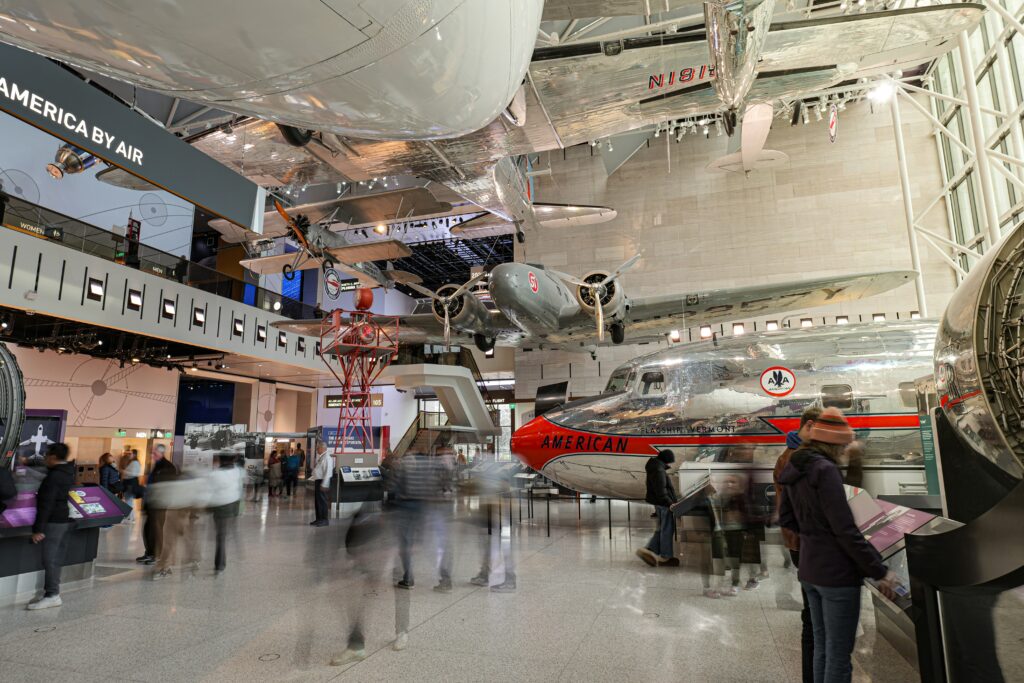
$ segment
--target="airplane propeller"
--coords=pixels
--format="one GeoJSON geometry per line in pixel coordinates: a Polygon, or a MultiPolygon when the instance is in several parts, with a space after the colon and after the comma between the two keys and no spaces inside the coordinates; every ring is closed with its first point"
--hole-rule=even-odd
{"type": "Polygon", "coordinates": [[[444,338],[446,347],[450,348],[450,314],[449,303],[460,298],[463,294],[471,288],[481,279],[487,274],[484,272],[480,272],[450,294],[442,296],[433,291],[414,283],[407,283],[408,287],[430,298],[441,305],[444,312],[444,338]]]}
{"type": "Polygon", "coordinates": [[[593,282],[587,282],[564,273],[553,271],[556,275],[570,283],[582,288],[589,290],[594,301],[595,317],[599,342],[604,342],[604,316],[602,300],[606,293],[608,286],[636,264],[642,255],[638,253],[621,265],[615,271],[599,281],[593,282]]]}

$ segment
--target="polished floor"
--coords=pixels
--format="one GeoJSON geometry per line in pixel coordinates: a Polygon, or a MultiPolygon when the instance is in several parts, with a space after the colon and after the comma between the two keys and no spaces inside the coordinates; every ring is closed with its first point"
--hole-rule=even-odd
{"type": "MultiPolygon", "coordinates": [[[[450,527],[455,549],[453,593],[434,593],[436,550],[426,541],[416,553],[417,581],[411,592],[391,587],[397,552],[392,541],[381,541],[364,576],[341,551],[346,525],[311,529],[305,499],[247,503],[225,573],[214,575],[209,540],[197,573],[176,568],[173,577],[158,582],[132,559],[141,553],[140,526],[124,524],[104,532],[93,585],[65,593],[62,608],[33,612],[8,607],[0,610],[0,681],[146,681],[431,680],[458,681],[792,681],[799,680],[799,594],[793,570],[783,568],[779,546],[769,548],[770,577],[759,589],[716,600],[703,597],[700,575],[693,567],[651,569],[632,554],[651,533],[650,507],[634,505],[614,504],[610,539],[606,503],[552,502],[550,538],[546,535],[545,506],[537,502],[535,519],[518,522],[519,508],[513,510],[512,542],[517,553],[518,591],[502,595],[467,583],[479,568],[484,529],[470,521],[475,500],[462,501],[450,527]],[[330,658],[345,649],[350,614],[360,602],[366,606],[366,659],[344,667],[329,666],[330,658]],[[408,648],[394,651],[396,607],[410,610],[408,648]]],[[[855,681],[917,681],[914,670],[875,631],[866,597],[855,659],[855,681]]],[[[502,533],[508,544],[508,508],[506,503],[502,533]]]]}

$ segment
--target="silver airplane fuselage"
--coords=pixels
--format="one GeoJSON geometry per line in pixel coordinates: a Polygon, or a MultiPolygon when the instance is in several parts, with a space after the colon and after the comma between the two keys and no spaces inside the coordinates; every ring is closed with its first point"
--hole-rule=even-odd
{"type": "Polygon", "coordinates": [[[931,374],[936,323],[928,321],[789,330],[681,345],[629,361],[612,374],[605,395],[564,405],[524,425],[512,437],[512,451],[529,466],[562,485],[580,491],[619,498],[642,499],[645,494],[645,463],[661,449],[673,449],[677,468],[717,472],[750,471],[755,481],[770,482],[771,469],[785,446],[786,433],[797,428],[801,412],[809,406],[835,406],[843,409],[864,445],[865,487],[875,493],[897,493],[901,482],[923,483],[923,459],[914,380],[931,374]]]}

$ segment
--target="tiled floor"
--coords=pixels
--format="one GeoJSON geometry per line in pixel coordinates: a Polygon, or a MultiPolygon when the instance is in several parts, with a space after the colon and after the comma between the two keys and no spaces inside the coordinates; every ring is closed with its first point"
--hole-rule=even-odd
{"type": "MultiPolygon", "coordinates": [[[[413,591],[397,591],[390,585],[397,552],[390,536],[373,544],[371,579],[362,580],[344,551],[346,524],[337,522],[325,529],[311,529],[301,500],[248,505],[239,525],[240,544],[232,550],[227,571],[216,577],[210,569],[211,543],[197,575],[156,582],[131,560],[141,552],[138,525],[125,525],[103,532],[99,565],[105,568],[91,588],[65,593],[63,608],[34,612],[11,608],[0,611],[0,679],[7,683],[65,678],[80,681],[263,681],[267,680],[622,681],[799,681],[799,594],[792,570],[783,569],[779,547],[769,548],[772,577],[757,590],[714,601],[702,596],[700,574],[688,567],[651,569],[632,554],[650,533],[649,507],[633,505],[627,526],[625,504],[615,504],[613,534],[609,539],[605,503],[583,504],[579,521],[575,502],[552,503],[551,537],[546,537],[543,505],[534,520],[513,524],[512,540],[518,556],[518,592],[500,595],[467,583],[479,568],[481,528],[471,523],[467,500],[461,503],[451,526],[456,551],[453,593],[433,592],[435,552],[424,542],[417,553],[417,582],[413,591]],[[345,649],[349,607],[365,600],[367,659],[346,668],[328,666],[332,655],[345,649]],[[396,599],[408,601],[411,628],[407,650],[394,651],[396,599]]],[[[875,636],[871,609],[865,599],[862,636],[857,643],[855,680],[916,681],[914,671],[885,641],[875,636]]],[[[505,507],[504,542],[509,542],[505,507]]]]}

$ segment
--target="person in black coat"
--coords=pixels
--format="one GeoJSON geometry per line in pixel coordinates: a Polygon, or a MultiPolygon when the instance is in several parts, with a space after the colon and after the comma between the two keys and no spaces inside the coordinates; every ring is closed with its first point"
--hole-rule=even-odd
{"type": "Polygon", "coordinates": [[[99,460],[99,482],[101,486],[113,493],[117,494],[122,492],[122,485],[119,471],[113,464],[113,456],[109,453],[104,453],[99,460]]]}
{"type": "Polygon", "coordinates": [[[68,494],[75,481],[75,468],[73,462],[68,462],[69,449],[64,443],[52,443],[47,447],[45,462],[48,471],[36,494],[36,515],[32,529],[31,543],[42,544],[42,560],[44,571],[44,594],[28,603],[27,609],[35,610],[61,606],[60,587],[61,571],[70,535],[71,523],[68,506],[68,494]]]}
{"type": "Polygon", "coordinates": [[[658,455],[649,459],[645,467],[646,473],[646,502],[655,506],[658,522],[658,527],[645,547],[636,550],[637,556],[650,566],[679,566],[679,559],[674,555],[673,542],[675,531],[675,517],[670,509],[678,500],[668,472],[669,466],[676,460],[672,450],[661,450],[658,455]]]}
{"type": "Polygon", "coordinates": [[[779,476],[782,494],[779,509],[780,525],[799,534],[800,559],[797,574],[808,600],[814,636],[814,683],[846,683],[853,677],[851,659],[861,607],[861,586],[865,577],[875,579],[882,593],[892,597],[897,583],[896,575],[887,569],[878,553],[859,531],[848,504],[837,462],[845,446],[854,440],[854,433],[840,410],[827,407],[813,424],[807,441],[791,457],[779,476]]]}
{"type": "MultiPolygon", "coordinates": [[[[147,495],[144,495],[143,506],[145,514],[145,521],[143,530],[144,554],[136,559],[138,563],[148,565],[155,564],[159,548],[162,529],[166,511],[162,509],[158,509],[151,505],[147,495]]],[[[154,460],[152,470],[147,478],[146,485],[147,490],[151,485],[175,478],[178,474],[178,470],[170,460],[165,456],[166,448],[162,445],[157,445],[154,449],[152,456],[154,460]]]]}

